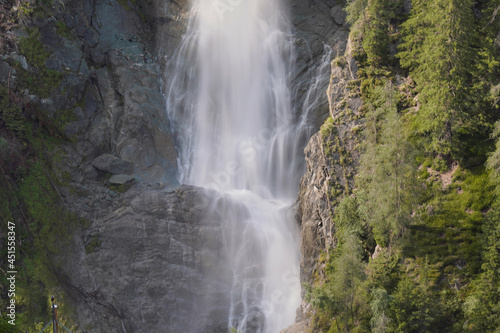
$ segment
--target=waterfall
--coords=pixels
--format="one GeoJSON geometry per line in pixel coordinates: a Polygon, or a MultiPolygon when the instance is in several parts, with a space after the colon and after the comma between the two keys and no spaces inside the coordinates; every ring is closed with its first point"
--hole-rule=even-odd
{"type": "Polygon", "coordinates": [[[300,178],[303,173],[303,148],[312,131],[304,114],[292,107],[291,75],[294,65],[294,43],[287,10],[281,0],[193,0],[191,16],[186,34],[175,59],[171,60],[166,92],[167,110],[178,147],[179,182],[216,190],[224,204],[214,205],[211,209],[224,209],[225,221],[224,242],[226,255],[233,273],[228,316],[228,331],[235,330],[244,333],[276,333],[294,322],[296,308],[300,305],[299,264],[300,260],[298,227],[290,213],[292,204],[296,197],[300,178]]]}

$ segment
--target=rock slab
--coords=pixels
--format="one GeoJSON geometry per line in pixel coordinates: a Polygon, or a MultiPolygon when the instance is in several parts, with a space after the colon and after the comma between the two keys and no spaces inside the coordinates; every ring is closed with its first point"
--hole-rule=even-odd
{"type": "Polygon", "coordinates": [[[129,175],[133,173],[134,169],[133,163],[119,158],[110,154],[103,154],[94,159],[92,164],[96,169],[114,174],[124,174],[129,175]]]}

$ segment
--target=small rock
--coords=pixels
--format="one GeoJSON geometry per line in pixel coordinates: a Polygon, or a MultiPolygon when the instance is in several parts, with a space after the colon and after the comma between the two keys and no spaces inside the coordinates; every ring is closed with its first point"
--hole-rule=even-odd
{"type": "Polygon", "coordinates": [[[126,161],[119,158],[110,154],[103,154],[93,160],[92,164],[96,169],[112,173],[113,174],[121,174],[130,175],[134,171],[134,167],[132,162],[126,161]]]}
{"type": "Polygon", "coordinates": [[[21,65],[23,69],[27,71],[28,69],[28,65],[25,57],[21,55],[15,54],[16,53],[10,55],[10,57],[11,59],[17,62],[21,65]]]}
{"type": "Polygon", "coordinates": [[[109,183],[113,185],[121,185],[132,184],[136,180],[134,176],[121,174],[119,175],[114,175],[109,179],[109,183]]]}
{"type": "Polygon", "coordinates": [[[3,61],[0,61],[0,82],[4,83],[8,82],[9,78],[12,74],[12,69],[8,63],[3,61]]]}

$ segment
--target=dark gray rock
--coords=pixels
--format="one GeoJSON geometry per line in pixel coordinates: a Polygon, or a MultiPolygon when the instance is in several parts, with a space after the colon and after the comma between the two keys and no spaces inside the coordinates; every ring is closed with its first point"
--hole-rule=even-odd
{"type": "Polygon", "coordinates": [[[133,173],[134,169],[133,165],[131,162],[123,160],[117,157],[110,154],[103,154],[93,160],[92,164],[95,168],[104,171],[114,174],[125,174],[129,175],[129,174],[133,173]]]}
{"type": "MultiPolygon", "coordinates": [[[[63,273],[67,278],[68,287],[79,299],[76,306],[79,326],[77,330],[86,329],[96,333],[111,332],[168,332],[173,333],[196,332],[226,332],[229,307],[229,291],[232,285],[232,273],[228,265],[229,260],[223,243],[225,230],[223,217],[216,211],[207,209],[215,203],[216,194],[193,187],[184,186],[173,192],[145,188],[131,189],[103,215],[97,218],[89,229],[76,237],[74,250],[66,258],[66,264],[63,273]]],[[[221,205],[220,198],[218,204],[221,209],[230,202],[221,205]]]]}
{"type": "Polygon", "coordinates": [[[347,15],[345,11],[344,10],[344,6],[343,6],[339,4],[337,5],[336,5],[330,10],[330,14],[331,16],[338,25],[343,25],[346,23],[346,19],[347,15]]]}
{"type": "Polygon", "coordinates": [[[115,185],[126,185],[133,184],[136,180],[137,179],[133,176],[129,175],[123,175],[119,174],[121,175],[114,175],[110,177],[109,182],[110,184],[115,185]]]}
{"type": "MultiPolygon", "coordinates": [[[[71,173],[73,179],[95,180],[98,175],[90,163],[100,154],[113,151],[121,158],[133,162],[138,182],[154,182],[161,181],[171,188],[179,185],[176,179],[177,167],[176,154],[160,86],[161,70],[150,50],[153,49],[155,22],[149,14],[154,6],[145,1],[130,4],[135,9],[125,8],[117,0],[67,0],[57,4],[53,18],[40,20],[37,24],[40,31],[41,40],[50,55],[46,61],[47,68],[64,74],[61,84],[47,99],[26,92],[32,102],[38,104],[50,118],[62,110],[72,111],[74,116],[63,128],[66,135],[77,143],[68,145],[66,152],[68,160],[58,164],[58,168],[71,173]],[[69,35],[59,36],[55,25],[61,19],[67,24],[69,35]],[[140,16],[140,11],[146,12],[150,25],[140,16]],[[69,167],[74,162],[76,167],[69,167]]],[[[6,58],[19,62],[27,70],[31,70],[23,57],[12,53],[6,58]]],[[[169,13],[170,2],[161,2],[167,11],[158,11],[169,13]]],[[[20,29],[15,36],[22,37],[24,32],[20,29]]],[[[182,34],[181,23],[175,31],[182,34]]],[[[176,35],[169,32],[169,38],[176,35]]]]}
{"type": "Polygon", "coordinates": [[[10,73],[11,73],[12,69],[8,63],[0,60],[0,80],[2,80],[2,82],[6,82],[8,78],[10,73]]]}
{"type": "Polygon", "coordinates": [[[328,88],[329,71],[318,71],[325,63],[338,56],[344,54],[346,48],[349,29],[345,22],[340,24],[330,15],[333,8],[337,6],[335,1],[315,0],[308,1],[296,0],[286,0],[290,6],[295,39],[296,63],[295,71],[292,75],[292,83],[295,94],[294,99],[294,104],[299,111],[305,107],[308,91],[312,81],[319,80],[315,90],[321,94],[318,98],[309,112],[310,122],[316,132],[328,115],[328,104],[323,92],[328,88]],[[319,73],[323,76],[318,78],[319,73]]]}
{"type": "Polygon", "coordinates": [[[0,83],[4,85],[5,86],[9,86],[12,88],[14,88],[16,84],[16,73],[15,69],[10,66],[7,62],[0,60],[0,83]]]}
{"type": "Polygon", "coordinates": [[[175,52],[181,41],[187,26],[189,17],[189,1],[185,0],[153,0],[153,5],[150,12],[148,12],[149,18],[154,24],[155,32],[154,36],[155,40],[155,52],[158,56],[159,59],[164,59],[165,63],[161,63],[162,67],[165,67],[166,63],[175,52]]]}
{"type": "MultiPolygon", "coordinates": [[[[341,187],[343,195],[347,188],[353,189],[355,184],[353,177],[357,170],[360,155],[359,148],[360,139],[357,131],[365,125],[361,113],[362,100],[359,95],[359,87],[350,83],[357,79],[357,68],[354,60],[351,56],[351,49],[347,47],[346,54],[332,61],[330,81],[327,91],[330,110],[330,115],[334,120],[333,130],[326,139],[338,143],[345,151],[346,156],[350,156],[351,162],[342,164],[338,162],[340,158],[336,152],[328,157],[323,146],[323,139],[320,132],[316,133],[310,140],[305,150],[307,169],[301,181],[299,196],[296,204],[297,210],[297,220],[301,226],[301,283],[311,284],[325,279],[325,262],[319,260],[321,254],[333,252],[336,246],[334,221],[330,218],[334,215],[337,202],[330,192],[332,182],[341,187]]],[[[298,311],[298,322],[282,333],[289,333],[311,331],[313,327],[311,322],[313,307],[304,300],[298,311]]]]}

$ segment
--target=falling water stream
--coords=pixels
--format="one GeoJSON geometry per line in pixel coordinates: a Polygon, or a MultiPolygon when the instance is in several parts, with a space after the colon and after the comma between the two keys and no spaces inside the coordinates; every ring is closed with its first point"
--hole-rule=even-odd
{"type": "Polygon", "coordinates": [[[303,172],[303,153],[304,143],[310,135],[311,127],[307,121],[307,112],[292,106],[291,74],[294,66],[293,40],[287,10],[281,0],[193,0],[190,22],[181,47],[172,66],[167,91],[167,109],[179,150],[179,182],[213,189],[220,193],[220,200],[230,200],[235,208],[224,210],[226,228],[224,241],[233,275],[228,318],[228,331],[233,328],[242,333],[276,333],[294,322],[296,310],[300,303],[299,264],[300,260],[298,228],[293,218],[289,216],[290,208],[297,195],[299,180],[303,172]]]}

